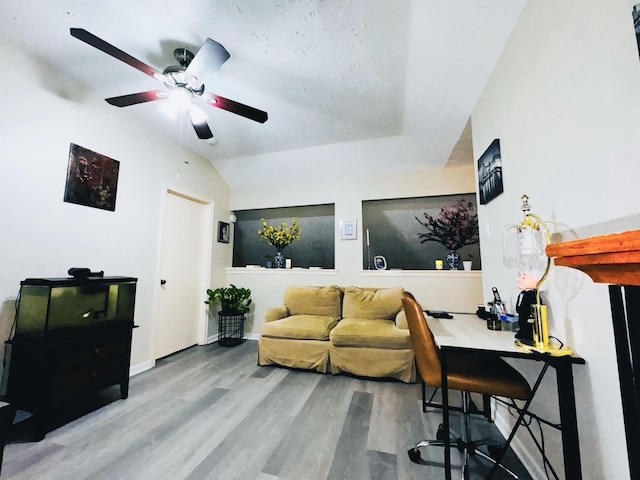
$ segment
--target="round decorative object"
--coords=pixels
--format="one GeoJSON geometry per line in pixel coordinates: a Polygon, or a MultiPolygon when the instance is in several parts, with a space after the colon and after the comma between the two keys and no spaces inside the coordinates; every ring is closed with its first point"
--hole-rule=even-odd
{"type": "Polygon", "coordinates": [[[276,268],[285,268],[285,263],[286,263],[284,255],[283,256],[282,251],[278,250],[276,255],[274,259],[274,264],[276,268]]]}
{"type": "Polygon", "coordinates": [[[374,257],[374,265],[377,270],[385,270],[387,269],[387,265],[386,258],[383,256],[379,255],[374,257]]]}
{"type": "Polygon", "coordinates": [[[459,253],[455,251],[452,251],[447,254],[447,264],[450,270],[459,270],[460,268],[460,257],[459,253]]]}

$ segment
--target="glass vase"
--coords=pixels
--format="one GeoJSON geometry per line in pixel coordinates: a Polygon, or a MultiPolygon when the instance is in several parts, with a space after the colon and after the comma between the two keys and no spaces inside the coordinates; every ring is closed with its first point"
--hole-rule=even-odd
{"type": "Polygon", "coordinates": [[[274,258],[274,264],[276,268],[285,268],[285,258],[281,250],[277,250],[276,256],[274,258]]]}
{"type": "Polygon", "coordinates": [[[460,268],[460,256],[458,252],[454,251],[450,251],[447,255],[447,263],[450,270],[459,270],[460,268]]]}

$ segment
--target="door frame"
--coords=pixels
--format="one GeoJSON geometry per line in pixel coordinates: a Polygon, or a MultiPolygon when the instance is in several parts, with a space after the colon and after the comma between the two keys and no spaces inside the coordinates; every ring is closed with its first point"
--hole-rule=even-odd
{"type": "Polygon", "coordinates": [[[208,335],[208,320],[207,309],[204,303],[206,296],[206,289],[209,288],[211,273],[213,240],[214,236],[214,203],[213,199],[197,194],[179,186],[163,183],[161,192],[160,211],[160,217],[158,233],[159,240],[157,244],[155,276],[153,315],[151,342],[151,356],[154,366],[156,361],[156,343],[157,325],[156,321],[161,293],[160,287],[161,275],[161,259],[163,244],[162,232],[164,227],[165,202],[168,195],[175,195],[202,205],[205,209],[204,220],[204,231],[209,233],[203,243],[204,253],[204,261],[200,271],[199,279],[200,289],[202,293],[202,307],[199,314],[197,340],[199,345],[207,345],[208,335]]]}

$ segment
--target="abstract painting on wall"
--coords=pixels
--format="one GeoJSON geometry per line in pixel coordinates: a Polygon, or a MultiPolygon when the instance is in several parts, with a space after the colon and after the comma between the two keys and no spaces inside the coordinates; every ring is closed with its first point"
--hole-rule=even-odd
{"type": "Polygon", "coordinates": [[[478,180],[480,204],[484,206],[503,192],[503,182],[500,143],[499,139],[494,139],[487,149],[478,160],[477,164],[478,168],[478,180]]]}
{"type": "Polygon", "coordinates": [[[115,211],[118,176],[120,162],[88,149],[72,143],[70,147],[64,201],[77,204],[111,211],[115,211]]]}

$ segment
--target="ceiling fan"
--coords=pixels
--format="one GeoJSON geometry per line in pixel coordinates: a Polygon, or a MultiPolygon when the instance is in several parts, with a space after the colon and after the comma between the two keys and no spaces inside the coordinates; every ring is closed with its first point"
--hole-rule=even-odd
{"type": "Polygon", "coordinates": [[[189,101],[189,117],[199,139],[208,139],[214,137],[207,123],[205,113],[193,100],[200,98],[210,106],[222,109],[260,123],[266,122],[268,118],[267,112],[205,91],[205,86],[202,80],[206,74],[219,69],[231,56],[221,44],[208,37],[195,55],[185,48],[174,49],[174,56],[179,64],[167,67],[161,72],[108,43],[84,29],[71,27],[70,32],[72,36],[164,83],[168,90],[154,90],[107,98],[109,104],[120,107],[124,107],[147,102],[166,99],[174,95],[182,96],[189,101]]]}

